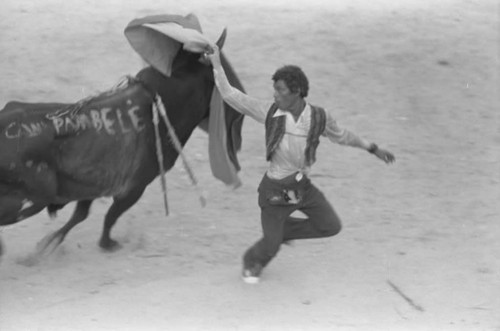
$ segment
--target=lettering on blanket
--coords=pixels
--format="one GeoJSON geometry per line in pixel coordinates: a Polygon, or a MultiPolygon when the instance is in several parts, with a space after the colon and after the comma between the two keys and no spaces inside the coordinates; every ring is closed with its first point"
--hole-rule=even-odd
{"type": "Polygon", "coordinates": [[[6,127],[5,136],[10,139],[25,137],[31,138],[41,135],[48,126],[53,126],[57,135],[74,133],[87,130],[92,128],[99,133],[103,132],[109,135],[126,134],[132,132],[141,132],[145,127],[144,120],[139,112],[139,106],[133,106],[124,110],[117,108],[104,107],[100,109],[92,109],[85,113],[79,113],[75,114],[67,113],[57,116],[47,116],[48,121],[28,122],[23,123],[13,122],[6,127]]]}
{"type": "Polygon", "coordinates": [[[5,136],[10,139],[18,138],[22,136],[25,137],[35,137],[41,134],[48,125],[44,122],[20,123],[16,122],[12,122],[6,127],[5,132],[5,136]]]}

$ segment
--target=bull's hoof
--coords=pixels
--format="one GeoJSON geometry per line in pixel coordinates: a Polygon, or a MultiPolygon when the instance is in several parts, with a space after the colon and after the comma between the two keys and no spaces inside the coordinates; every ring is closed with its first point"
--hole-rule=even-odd
{"type": "Polygon", "coordinates": [[[100,248],[105,251],[108,252],[114,252],[122,248],[121,244],[118,242],[110,238],[106,239],[101,239],[99,243],[100,248]]]}
{"type": "Polygon", "coordinates": [[[54,252],[57,247],[62,243],[63,239],[63,238],[58,232],[56,232],[47,235],[38,242],[36,246],[36,252],[39,256],[48,255],[54,252]]]}

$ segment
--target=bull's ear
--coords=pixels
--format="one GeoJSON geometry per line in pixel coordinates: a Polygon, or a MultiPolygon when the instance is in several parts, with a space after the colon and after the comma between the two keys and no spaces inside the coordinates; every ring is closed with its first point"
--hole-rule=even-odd
{"type": "Polygon", "coordinates": [[[223,50],[222,49],[224,45],[227,34],[227,28],[224,28],[223,33],[222,31],[221,35],[217,41],[216,44],[218,46],[219,50],[223,50]]]}

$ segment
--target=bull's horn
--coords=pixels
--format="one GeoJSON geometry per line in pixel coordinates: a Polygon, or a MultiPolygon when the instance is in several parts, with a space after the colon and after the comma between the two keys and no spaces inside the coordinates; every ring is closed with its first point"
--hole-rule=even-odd
{"type": "Polygon", "coordinates": [[[222,31],[221,35],[217,41],[216,44],[220,50],[223,46],[224,45],[227,34],[227,28],[224,28],[223,33],[222,31]]]}

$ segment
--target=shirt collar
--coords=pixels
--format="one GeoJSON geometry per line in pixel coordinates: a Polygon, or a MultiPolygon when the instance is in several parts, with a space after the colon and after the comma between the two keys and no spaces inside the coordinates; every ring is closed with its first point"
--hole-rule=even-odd
{"type": "MultiPolygon", "coordinates": [[[[273,117],[286,116],[288,114],[292,115],[291,114],[290,112],[282,110],[278,108],[276,112],[273,115],[273,117]]],[[[299,118],[303,116],[304,114],[308,109],[309,108],[309,104],[307,102],[306,105],[304,109],[299,118]]]]}
{"type": "Polygon", "coordinates": [[[273,117],[286,116],[287,113],[289,113],[280,109],[276,109],[278,110],[273,114],[273,117]]]}

